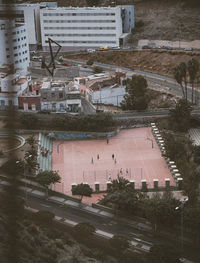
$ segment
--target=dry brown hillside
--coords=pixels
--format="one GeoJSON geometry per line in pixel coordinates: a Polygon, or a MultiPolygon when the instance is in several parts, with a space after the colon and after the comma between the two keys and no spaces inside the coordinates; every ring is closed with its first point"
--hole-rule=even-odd
{"type": "Polygon", "coordinates": [[[136,24],[137,26],[137,21],[143,21],[145,25],[139,28],[134,34],[136,39],[152,39],[175,40],[200,40],[200,7],[193,8],[188,6],[185,6],[182,1],[167,1],[156,0],[152,1],[143,1],[134,3],[135,7],[135,12],[136,24]]]}
{"type": "Polygon", "coordinates": [[[188,62],[192,57],[197,59],[200,63],[200,52],[188,52],[168,51],[144,50],[142,51],[118,51],[98,52],[90,54],[74,56],[69,56],[69,58],[78,58],[86,60],[90,58],[95,61],[109,64],[118,65],[131,68],[136,69],[152,72],[164,75],[173,76],[173,68],[181,62],[188,62]]]}

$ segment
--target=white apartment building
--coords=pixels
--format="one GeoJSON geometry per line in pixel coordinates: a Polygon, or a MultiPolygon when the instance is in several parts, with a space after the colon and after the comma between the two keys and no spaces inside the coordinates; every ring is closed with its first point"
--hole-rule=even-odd
{"type": "Polygon", "coordinates": [[[102,46],[114,47],[123,46],[124,37],[130,33],[132,28],[134,28],[134,6],[128,5],[127,6],[105,7],[72,7],[50,8],[45,8],[40,10],[41,33],[43,50],[48,50],[48,38],[50,38],[62,46],[62,50],[75,50],[84,49],[90,47],[96,48],[102,46]]]}
{"type": "MultiPolygon", "coordinates": [[[[16,22],[25,23],[27,31],[28,39],[30,50],[38,48],[37,47],[38,43],[41,43],[40,21],[40,4],[17,4],[16,5],[12,5],[8,6],[10,7],[9,11],[15,21],[16,22]]],[[[0,19],[6,19],[7,13],[7,5],[0,5],[0,19]]]]}
{"type": "Polygon", "coordinates": [[[18,71],[22,72],[26,72],[30,62],[29,49],[27,36],[26,29],[25,25],[22,23],[17,23],[13,20],[0,20],[0,65],[7,64],[12,64],[15,70],[18,71]]]}

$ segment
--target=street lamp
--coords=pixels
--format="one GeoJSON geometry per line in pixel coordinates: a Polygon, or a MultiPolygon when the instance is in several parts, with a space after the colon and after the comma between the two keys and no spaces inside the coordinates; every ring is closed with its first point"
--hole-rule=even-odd
{"type": "MultiPolygon", "coordinates": [[[[27,187],[26,172],[26,166],[25,161],[23,165],[24,170],[25,184],[25,199],[27,202],[27,187]]],[[[25,158],[24,159],[26,160],[32,157],[32,155],[30,155],[25,158]]],[[[16,164],[19,164],[20,162],[21,161],[16,161],[16,164]]]]}
{"type": "Polygon", "coordinates": [[[185,204],[189,199],[188,197],[184,197],[184,199],[182,201],[181,205],[176,207],[175,210],[180,210],[181,212],[181,255],[182,257],[183,249],[183,209],[185,204]]]}
{"type": "Polygon", "coordinates": [[[150,140],[152,143],[152,150],[154,148],[153,141],[151,138],[147,137],[146,140],[150,140]]]}

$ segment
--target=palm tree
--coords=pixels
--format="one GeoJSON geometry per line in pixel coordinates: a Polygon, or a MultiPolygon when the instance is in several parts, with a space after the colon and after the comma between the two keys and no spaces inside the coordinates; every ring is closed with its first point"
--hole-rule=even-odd
{"type": "Polygon", "coordinates": [[[194,90],[194,81],[199,70],[199,62],[195,59],[193,58],[189,60],[187,66],[190,79],[190,80],[192,87],[192,102],[193,104],[194,90]]]}
{"type": "Polygon", "coordinates": [[[181,62],[178,67],[179,67],[180,73],[184,81],[185,89],[185,98],[187,101],[187,66],[185,62],[181,62]]]}
{"type": "Polygon", "coordinates": [[[182,76],[179,66],[178,66],[174,68],[173,71],[174,77],[179,85],[180,85],[182,90],[183,98],[185,98],[185,94],[183,85],[182,84],[183,79],[182,76]]]}

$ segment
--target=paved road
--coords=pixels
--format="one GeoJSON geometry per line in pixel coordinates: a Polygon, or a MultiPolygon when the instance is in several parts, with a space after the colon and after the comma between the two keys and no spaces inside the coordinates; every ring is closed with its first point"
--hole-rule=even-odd
{"type": "Polygon", "coordinates": [[[44,199],[38,199],[37,197],[29,196],[27,204],[32,208],[40,210],[47,210],[52,212],[56,215],[79,223],[82,222],[89,222],[93,224],[97,229],[114,234],[121,234],[125,235],[131,239],[139,241],[141,243],[146,244],[150,246],[156,242],[150,232],[146,232],[138,230],[138,226],[126,223],[126,225],[123,220],[119,220],[116,218],[111,218],[103,216],[98,215],[75,208],[63,206],[57,204],[44,199]]]}
{"type": "MultiPolygon", "coordinates": [[[[138,112],[134,112],[120,113],[116,113],[113,117],[118,119],[139,118],[152,118],[161,117],[165,117],[169,115],[169,109],[165,109],[161,110],[152,111],[138,112]]],[[[200,114],[200,109],[195,109],[192,111],[192,115],[195,116],[199,116],[200,114]]]]}
{"type": "MultiPolygon", "coordinates": [[[[115,218],[110,218],[103,216],[97,215],[89,212],[83,211],[77,208],[68,207],[64,207],[57,204],[44,199],[38,199],[37,197],[29,196],[28,199],[27,205],[32,208],[39,210],[47,210],[53,212],[57,216],[79,223],[80,222],[89,222],[95,226],[98,229],[102,231],[114,234],[121,234],[126,236],[130,238],[133,242],[135,241],[143,246],[149,247],[155,244],[166,243],[174,245],[175,247],[179,247],[180,243],[180,240],[175,240],[166,238],[158,237],[153,236],[151,232],[142,230],[138,230],[138,226],[128,223],[123,220],[119,218],[113,217],[115,218]]],[[[194,255],[196,252],[192,246],[188,245],[184,245],[185,250],[184,251],[183,256],[189,259],[195,260],[193,258],[200,259],[198,255],[194,255]]]]}

